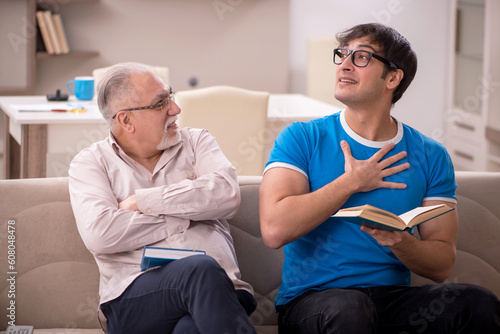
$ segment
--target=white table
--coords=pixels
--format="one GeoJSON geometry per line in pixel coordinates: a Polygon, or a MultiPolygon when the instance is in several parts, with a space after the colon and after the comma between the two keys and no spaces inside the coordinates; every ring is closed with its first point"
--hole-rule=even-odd
{"type": "Polygon", "coordinates": [[[320,118],[337,112],[344,108],[343,106],[335,106],[306,96],[301,94],[271,94],[269,99],[268,116],[269,121],[281,121],[289,124],[296,121],[307,121],[313,119],[320,118]]]}
{"type": "Polygon", "coordinates": [[[3,132],[4,142],[4,178],[52,177],[59,176],[65,176],[71,160],[80,150],[94,142],[105,138],[109,132],[107,125],[98,109],[96,101],[77,101],[72,95],[68,102],[48,102],[45,96],[2,96],[0,100],[0,107],[4,115],[4,128],[3,132]],[[19,111],[17,107],[22,106],[28,106],[39,107],[44,105],[48,107],[57,106],[66,107],[67,103],[78,104],[85,107],[86,111],[81,113],[45,111],[19,111]]]}
{"type": "MultiPolygon", "coordinates": [[[[108,136],[109,132],[107,124],[99,111],[95,100],[87,102],[76,101],[74,96],[70,97],[69,103],[78,103],[86,108],[86,112],[82,113],[43,111],[18,111],[19,105],[43,106],[52,106],[53,102],[48,102],[44,96],[13,96],[9,97],[0,97],[0,108],[4,114],[4,178],[50,177],[65,176],[72,158],[81,150],[95,142],[108,136]]],[[[276,137],[284,127],[296,121],[305,121],[332,114],[340,110],[342,106],[335,106],[298,94],[271,94],[269,99],[268,116],[268,127],[265,136],[266,154],[268,154],[276,137]]],[[[56,102],[65,107],[67,102],[56,102]]]]}
{"type": "Polygon", "coordinates": [[[266,161],[273,144],[274,140],[279,133],[288,125],[294,122],[301,122],[319,118],[336,113],[344,108],[343,106],[336,106],[299,94],[271,94],[269,99],[268,108],[268,127],[271,134],[266,142],[266,161]]]}

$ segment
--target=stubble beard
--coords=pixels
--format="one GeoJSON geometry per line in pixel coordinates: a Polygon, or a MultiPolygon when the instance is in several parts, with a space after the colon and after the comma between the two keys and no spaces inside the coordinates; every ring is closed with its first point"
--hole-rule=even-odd
{"type": "Polygon", "coordinates": [[[181,137],[180,133],[177,128],[174,133],[168,133],[168,126],[173,123],[177,120],[177,116],[176,118],[172,120],[172,121],[165,125],[165,131],[163,136],[160,142],[157,147],[158,150],[165,150],[177,144],[181,141],[181,137]]]}

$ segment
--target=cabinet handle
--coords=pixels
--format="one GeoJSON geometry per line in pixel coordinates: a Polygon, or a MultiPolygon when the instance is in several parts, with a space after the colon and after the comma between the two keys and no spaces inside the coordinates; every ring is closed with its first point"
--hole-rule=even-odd
{"type": "Polygon", "coordinates": [[[471,155],[457,150],[454,150],[454,154],[459,157],[463,158],[467,160],[474,161],[474,156],[471,155]]]}
{"type": "Polygon", "coordinates": [[[475,129],[476,128],[472,125],[456,121],[454,122],[455,126],[456,126],[463,129],[468,130],[473,132],[475,129]]]}

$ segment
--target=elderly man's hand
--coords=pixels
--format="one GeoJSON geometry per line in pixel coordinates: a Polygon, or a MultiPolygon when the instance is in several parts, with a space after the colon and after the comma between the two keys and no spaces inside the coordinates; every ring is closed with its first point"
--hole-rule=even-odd
{"type": "Polygon", "coordinates": [[[138,207],[137,206],[136,195],[134,194],[123,201],[119,203],[119,209],[121,209],[133,211],[139,211],[138,207]]]}

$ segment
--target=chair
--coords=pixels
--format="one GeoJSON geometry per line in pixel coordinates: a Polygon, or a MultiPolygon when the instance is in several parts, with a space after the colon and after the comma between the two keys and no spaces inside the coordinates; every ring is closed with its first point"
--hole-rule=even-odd
{"type": "MultiPolygon", "coordinates": [[[[150,67],[154,73],[160,77],[168,86],[169,84],[169,71],[167,67],[157,66],[145,65],[150,67]]],[[[112,67],[110,66],[106,67],[98,68],[94,69],[92,73],[94,78],[96,92],[97,90],[100,82],[104,76],[107,71],[112,67]]]]}
{"type": "Polygon", "coordinates": [[[205,128],[216,138],[219,145],[226,156],[236,168],[238,175],[261,175],[263,171],[265,162],[265,150],[266,138],[271,135],[267,126],[267,117],[269,92],[255,91],[229,86],[214,86],[210,87],[176,92],[176,102],[182,110],[178,123],[182,127],[205,128]]]}

